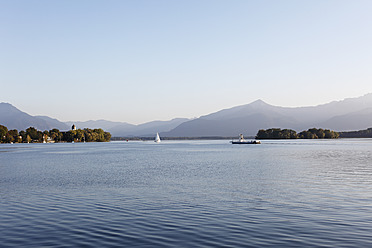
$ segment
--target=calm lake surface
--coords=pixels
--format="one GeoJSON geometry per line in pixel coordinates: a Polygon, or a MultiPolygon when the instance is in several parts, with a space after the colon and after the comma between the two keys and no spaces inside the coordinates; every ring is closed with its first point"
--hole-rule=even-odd
{"type": "Polygon", "coordinates": [[[372,247],[372,139],[341,139],[327,140],[263,141],[262,145],[232,145],[227,141],[165,141],[159,144],[152,142],[129,142],[54,144],[0,144],[0,247],[7,247],[322,247],[372,247]]]}

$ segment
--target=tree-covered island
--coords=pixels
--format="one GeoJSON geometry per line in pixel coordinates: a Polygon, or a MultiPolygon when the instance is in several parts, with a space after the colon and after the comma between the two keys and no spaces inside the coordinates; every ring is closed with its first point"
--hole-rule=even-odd
{"type": "Polygon", "coordinates": [[[272,129],[263,130],[263,129],[259,130],[256,136],[256,139],[334,139],[339,137],[339,133],[337,132],[326,129],[322,129],[312,128],[302,132],[298,133],[296,131],[289,129],[272,128],[272,129]]]}
{"type": "Polygon", "coordinates": [[[87,128],[83,129],[78,129],[74,128],[68,131],[59,131],[58,129],[54,129],[47,131],[40,131],[33,127],[29,127],[24,131],[19,131],[15,129],[11,130],[4,126],[0,124],[0,143],[46,143],[69,142],[108,142],[111,138],[111,134],[101,129],[91,129],[87,128]]]}
{"type": "Polygon", "coordinates": [[[350,131],[340,132],[340,138],[372,138],[372,128],[369,128],[365,130],[354,131],[350,131]]]}

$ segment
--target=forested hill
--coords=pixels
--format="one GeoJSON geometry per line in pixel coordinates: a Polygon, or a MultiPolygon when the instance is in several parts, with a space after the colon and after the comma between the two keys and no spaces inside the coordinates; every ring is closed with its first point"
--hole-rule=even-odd
{"type": "Polygon", "coordinates": [[[340,136],[340,138],[372,138],[372,128],[367,128],[369,129],[356,131],[343,132],[339,132],[340,136]]]}

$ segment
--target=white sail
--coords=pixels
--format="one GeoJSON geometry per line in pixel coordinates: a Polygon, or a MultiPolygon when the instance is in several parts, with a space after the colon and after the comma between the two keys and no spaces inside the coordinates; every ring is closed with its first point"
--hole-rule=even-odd
{"type": "Polygon", "coordinates": [[[158,133],[157,132],[154,142],[158,143],[161,142],[160,138],[158,133]]]}

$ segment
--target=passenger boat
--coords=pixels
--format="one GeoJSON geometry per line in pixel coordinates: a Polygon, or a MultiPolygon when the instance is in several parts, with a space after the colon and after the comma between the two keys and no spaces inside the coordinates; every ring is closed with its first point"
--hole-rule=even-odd
{"type": "Polygon", "coordinates": [[[239,136],[239,140],[237,141],[231,141],[232,144],[261,144],[261,142],[257,140],[254,140],[248,141],[244,139],[243,134],[240,134],[239,136]]]}

